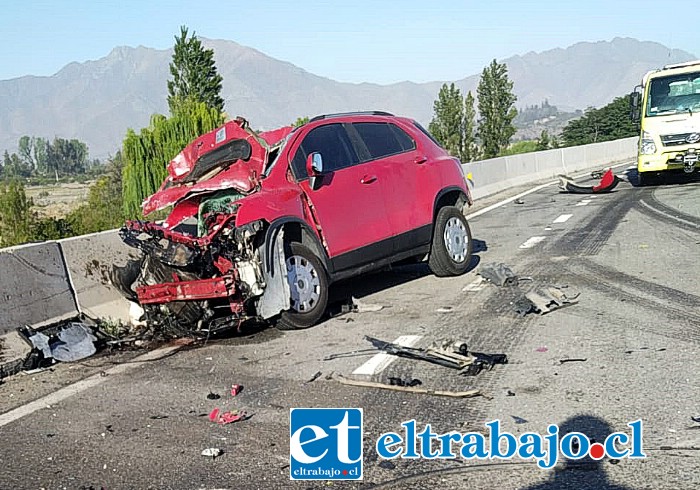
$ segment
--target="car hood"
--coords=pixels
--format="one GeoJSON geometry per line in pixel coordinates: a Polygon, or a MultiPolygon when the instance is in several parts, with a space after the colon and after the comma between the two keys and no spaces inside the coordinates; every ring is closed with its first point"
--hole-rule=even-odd
{"type": "Polygon", "coordinates": [[[146,199],[142,206],[144,216],[193,196],[231,188],[247,193],[252,192],[256,187],[266,164],[270,149],[285,138],[292,130],[292,126],[261,133],[257,133],[249,128],[247,121],[241,118],[237,118],[212,131],[197,138],[167,164],[168,176],[158,191],[146,199]]]}

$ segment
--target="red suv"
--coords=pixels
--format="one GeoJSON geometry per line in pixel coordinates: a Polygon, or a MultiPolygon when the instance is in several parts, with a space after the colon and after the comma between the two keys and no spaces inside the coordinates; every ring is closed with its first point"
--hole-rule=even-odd
{"type": "Polygon", "coordinates": [[[422,126],[413,120],[381,112],[322,115],[297,128],[288,127],[256,134],[241,117],[195,140],[167,165],[169,176],[158,191],[143,203],[144,214],[174,206],[163,223],[131,221],[119,232],[125,243],[143,250],[142,259],[123,268],[115,267],[112,281],[128,298],[142,305],[150,322],[177,334],[205,334],[240,324],[247,319],[275,319],[279,329],[307,328],[318,322],[326,310],[329,283],[404,260],[428,256],[429,267],[438,276],[459,275],[467,270],[472,252],[471,232],[461,209],[473,203],[459,161],[447,153],[422,126]]]}

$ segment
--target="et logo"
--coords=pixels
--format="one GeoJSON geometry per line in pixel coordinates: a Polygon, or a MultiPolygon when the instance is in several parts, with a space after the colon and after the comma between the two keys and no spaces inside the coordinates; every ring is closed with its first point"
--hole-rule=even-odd
{"type": "Polygon", "coordinates": [[[295,480],[362,480],[363,440],[363,413],[361,408],[291,408],[290,413],[290,479],[295,480]]]}

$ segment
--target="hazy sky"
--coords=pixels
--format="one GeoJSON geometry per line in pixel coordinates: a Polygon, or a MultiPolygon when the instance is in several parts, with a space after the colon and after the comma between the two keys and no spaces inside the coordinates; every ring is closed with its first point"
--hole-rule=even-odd
{"type": "Polygon", "coordinates": [[[84,61],[105,56],[117,45],[144,46],[162,49],[171,47],[180,25],[187,25],[202,37],[227,39],[255,48],[273,57],[290,62],[316,74],[342,81],[387,83],[401,81],[455,80],[480,71],[491,59],[567,46],[580,41],[610,40],[617,36],[659,42],[673,48],[680,48],[700,56],[700,36],[697,30],[697,0],[559,0],[555,1],[515,0],[443,1],[381,0],[325,1],[297,0],[158,1],[142,0],[0,0],[0,80],[25,75],[51,75],[71,61],[84,61]]]}

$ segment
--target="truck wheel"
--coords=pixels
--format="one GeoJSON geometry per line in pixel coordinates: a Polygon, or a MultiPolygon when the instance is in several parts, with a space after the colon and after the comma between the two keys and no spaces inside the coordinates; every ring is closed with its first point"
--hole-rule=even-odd
{"type": "Polygon", "coordinates": [[[290,243],[286,261],[287,275],[291,296],[291,308],[281,314],[275,326],[280,330],[292,330],[308,328],[316,324],[322,317],[326,309],[328,298],[328,280],[322,263],[310,249],[296,242],[290,243]]]}
{"type": "Polygon", "coordinates": [[[429,267],[436,276],[440,277],[461,275],[469,268],[473,245],[470,229],[466,219],[460,209],[451,205],[440,209],[435,220],[431,250],[428,261],[429,267]]]}

